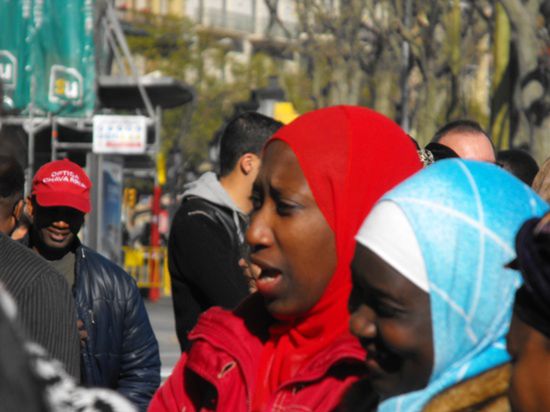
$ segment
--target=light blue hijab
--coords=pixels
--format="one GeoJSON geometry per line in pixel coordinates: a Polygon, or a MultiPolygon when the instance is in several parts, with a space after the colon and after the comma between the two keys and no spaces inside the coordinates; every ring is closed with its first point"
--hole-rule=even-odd
{"type": "Polygon", "coordinates": [[[419,411],[435,394],[461,381],[509,361],[505,345],[505,336],[508,331],[515,291],[521,282],[517,272],[503,266],[515,257],[514,244],[515,234],[523,222],[529,218],[542,215],[549,207],[528,186],[501,169],[491,164],[453,159],[439,162],[423,170],[407,180],[385,195],[381,201],[392,201],[403,210],[417,238],[427,271],[431,306],[434,349],[434,365],[429,384],[425,389],[386,400],[378,407],[380,412],[395,411],[410,412],[419,411]]]}

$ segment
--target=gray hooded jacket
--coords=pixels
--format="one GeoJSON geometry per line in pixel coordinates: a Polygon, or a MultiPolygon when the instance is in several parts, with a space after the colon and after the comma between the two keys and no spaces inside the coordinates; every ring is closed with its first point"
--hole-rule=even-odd
{"type": "Polygon", "coordinates": [[[240,244],[244,242],[244,234],[239,219],[246,224],[249,221],[247,215],[240,210],[220,183],[215,173],[211,172],[206,172],[197,180],[187,184],[185,187],[185,191],[182,197],[184,199],[190,197],[198,197],[217,205],[232,210],[233,220],[237,229],[240,244]]]}

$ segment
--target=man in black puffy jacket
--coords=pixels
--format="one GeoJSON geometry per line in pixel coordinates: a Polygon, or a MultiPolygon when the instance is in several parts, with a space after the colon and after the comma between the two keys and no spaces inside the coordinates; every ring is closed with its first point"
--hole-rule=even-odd
{"type": "Polygon", "coordinates": [[[249,212],[252,208],[251,196],[252,186],[260,167],[260,155],[265,141],[283,124],[259,113],[249,112],[237,116],[228,123],[222,135],[220,145],[220,175],[209,171],[187,186],[183,196],[182,203],[175,216],[171,227],[168,248],[168,256],[177,334],[182,351],[188,346],[187,334],[195,325],[200,314],[212,306],[221,306],[230,309],[237,305],[248,293],[248,284],[238,264],[249,212]]]}
{"type": "Polygon", "coordinates": [[[84,221],[84,215],[90,211],[90,180],[82,168],[68,160],[49,162],[40,168],[33,179],[29,211],[33,221],[30,232],[29,245],[61,273],[72,288],[77,309],[78,325],[81,341],[81,376],[83,384],[111,388],[125,396],[141,410],[145,410],[153,394],[160,383],[160,363],[158,345],[137,286],[131,277],[118,266],[94,251],[80,244],[77,235],[84,221]]]}

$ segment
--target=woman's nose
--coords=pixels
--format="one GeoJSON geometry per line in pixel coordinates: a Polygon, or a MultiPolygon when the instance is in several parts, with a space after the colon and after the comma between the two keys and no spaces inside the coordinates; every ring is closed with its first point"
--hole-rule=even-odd
{"type": "Polygon", "coordinates": [[[273,243],[273,233],[270,225],[269,212],[265,204],[253,214],[249,226],[246,232],[246,242],[250,245],[251,253],[263,248],[268,247],[273,243]]]}
{"type": "Polygon", "coordinates": [[[377,333],[376,322],[376,317],[374,311],[366,305],[361,305],[350,315],[350,330],[353,334],[359,338],[366,339],[374,339],[377,333]]]}

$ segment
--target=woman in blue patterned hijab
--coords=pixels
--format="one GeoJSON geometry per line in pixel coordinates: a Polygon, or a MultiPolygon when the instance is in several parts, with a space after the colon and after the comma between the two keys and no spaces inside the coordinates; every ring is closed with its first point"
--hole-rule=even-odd
{"type": "Polygon", "coordinates": [[[350,302],[352,314],[350,328],[360,339],[367,351],[368,378],[380,397],[379,411],[455,410],[485,403],[491,398],[497,408],[506,404],[505,394],[510,371],[504,366],[509,360],[505,344],[515,292],[521,281],[516,271],[504,267],[514,256],[514,235],[526,219],[542,215],[548,207],[528,186],[499,168],[485,163],[457,160],[445,160],[419,172],[385,195],[369,215],[356,238],[357,246],[352,268],[354,286],[350,302]],[[457,384],[464,385],[464,392],[451,393],[457,384]],[[479,379],[468,389],[472,378],[479,379]],[[449,396],[433,397],[443,392],[449,396]],[[484,393],[484,381],[489,391],[484,393]]]}

